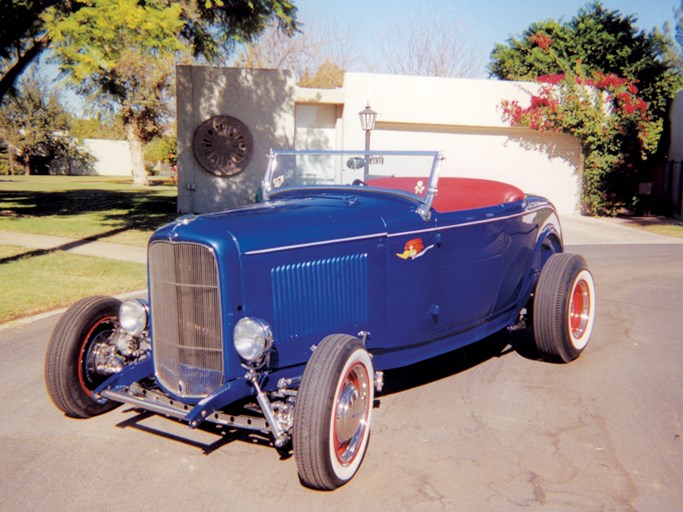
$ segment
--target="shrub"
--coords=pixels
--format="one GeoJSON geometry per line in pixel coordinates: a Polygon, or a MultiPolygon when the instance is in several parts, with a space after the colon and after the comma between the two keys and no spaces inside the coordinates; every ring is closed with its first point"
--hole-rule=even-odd
{"type": "MultiPolygon", "coordinates": [[[[663,127],[662,119],[654,120],[648,110],[648,104],[639,96],[636,84],[619,76],[596,71],[588,74],[579,60],[571,71],[537,77],[538,89],[537,94],[531,94],[529,105],[523,108],[516,100],[502,100],[503,117],[514,126],[524,126],[535,130],[564,132],[575,136],[579,140],[584,158],[584,167],[582,181],[582,208],[584,213],[591,215],[615,215],[620,208],[634,208],[638,181],[638,172],[647,158],[654,153],[663,127]]],[[[533,42],[545,51],[552,52],[550,37],[546,37],[533,42]]]]}

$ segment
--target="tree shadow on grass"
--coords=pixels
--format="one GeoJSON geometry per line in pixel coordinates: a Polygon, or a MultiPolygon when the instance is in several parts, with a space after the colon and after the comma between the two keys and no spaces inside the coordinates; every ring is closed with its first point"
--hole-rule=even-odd
{"type": "Polygon", "coordinates": [[[46,249],[36,249],[20,253],[16,255],[3,258],[0,258],[0,264],[16,261],[27,258],[37,257],[60,251],[67,251],[94,242],[98,241],[104,238],[118,234],[126,231],[131,228],[119,228],[95,235],[86,237],[46,249]]]}
{"type": "Polygon", "coordinates": [[[88,239],[96,239],[114,235],[131,229],[152,230],[177,217],[176,197],[157,190],[129,191],[98,189],[84,189],[82,190],[56,191],[47,192],[39,191],[0,191],[0,200],[4,215],[15,218],[30,217],[36,218],[45,217],[74,217],[91,213],[103,213],[103,233],[89,236],[88,239]]]}
{"type": "Polygon", "coordinates": [[[12,206],[0,207],[5,215],[12,218],[71,217],[93,213],[102,213],[102,231],[56,247],[34,250],[0,260],[0,264],[28,257],[35,257],[57,251],[67,250],[101,240],[131,230],[151,231],[177,218],[176,197],[157,190],[129,191],[98,189],[87,189],[83,190],[55,191],[48,192],[38,191],[0,191],[0,204],[12,206]]]}
{"type": "Polygon", "coordinates": [[[172,220],[177,215],[176,197],[165,195],[161,192],[153,190],[128,192],[97,189],[52,192],[30,191],[10,191],[0,192],[0,202],[14,203],[10,210],[19,217],[74,216],[81,214],[112,211],[110,215],[105,215],[106,222],[120,230],[133,229],[153,229],[163,222],[172,220]]]}

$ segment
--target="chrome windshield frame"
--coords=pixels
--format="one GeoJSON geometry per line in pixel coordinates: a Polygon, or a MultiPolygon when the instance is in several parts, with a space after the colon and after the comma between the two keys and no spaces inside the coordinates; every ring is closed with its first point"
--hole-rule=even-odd
{"type": "Polygon", "coordinates": [[[438,183],[441,164],[444,157],[440,151],[402,151],[362,150],[358,151],[346,150],[275,150],[271,149],[268,155],[268,163],[265,175],[261,184],[262,198],[266,202],[273,193],[272,178],[276,168],[278,156],[317,155],[329,155],[334,156],[355,155],[367,158],[378,155],[397,156],[419,156],[432,157],[432,165],[426,193],[423,199],[416,196],[420,203],[416,211],[426,223],[431,217],[431,208],[438,191],[438,183]]]}

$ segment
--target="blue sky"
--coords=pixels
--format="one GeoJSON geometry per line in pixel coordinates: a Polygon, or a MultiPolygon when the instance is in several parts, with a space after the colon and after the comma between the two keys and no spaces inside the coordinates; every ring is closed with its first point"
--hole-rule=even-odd
{"type": "MultiPolygon", "coordinates": [[[[568,21],[583,7],[587,5],[590,0],[326,0],[293,0],[298,9],[298,17],[303,23],[303,29],[319,23],[325,26],[337,24],[352,31],[352,37],[357,39],[356,50],[368,55],[379,55],[382,50],[383,39],[393,27],[415,18],[431,19],[435,16],[446,16],[457,21],[460,32],[470,46],[479,69],[477,78],[487,78],[486,68],[491,51],[496,43],[505,43],[508,38],[519,36],[531,23],[551,19],[568,21]]],[[[624,15],[634,15],[637,19],[636,28],[648,31],[655,27],[661,29],[666,22],[675,27],[673,8],[680,5],[681,0],[602,0],[602,4],[608,9],[620,11],[624,15]]],[[[82,103],[71,91],[63,91],[65,101],[74,112],[81,113],[82,103]]],[[[367,62],[362,58],[357,62],[349,64],[349,71],[375,71],[372,66],[367,69],[367,62]]],[[[53,80],[57,74],[51,66],[42,71],[53,80]]]]}
{"type": "MultiPolygon", "coordinates": [[[[338,22],[354,28],[354,33],[370,52],[382,45],[379,39],[394,24],[401,23],[406,16],[431,18],[435,14],[444,13],[457,20],[461,26],[461,31],[471,46],[481,66],[482,77],[486,77],[485,68],[495,43],[504,43],[509,37],[519,36],[531,23],[551,19],[568,21],[583,7],[588,4],[588,0],[421,0],[411,0],[293,0],[298,9],[298,17],[304,21],[338,22]]],[[[675,27],[673,8],[680,5],[680,0],[602,0],[602,5],[611,10],[618,10],[624,15],[633,15],[637,18],[636,27],[648,31],[655,27],[659,29],[668,21],[671,26],[675,27]]]]}

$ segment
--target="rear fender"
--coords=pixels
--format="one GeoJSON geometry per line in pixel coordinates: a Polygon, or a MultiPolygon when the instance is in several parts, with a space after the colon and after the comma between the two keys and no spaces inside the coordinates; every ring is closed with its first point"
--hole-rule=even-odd
{"type": "Polygon", "coordinates": [[[539,232],[533,252],[532,251],[531,263],[517,302],[517,309],[520,310],[525,307],[538,281],[542,268],[551,256],[556,253],[564,252],[562,232],[558,216],[553,210],[546,220],[539,227],[539,232]]]}

